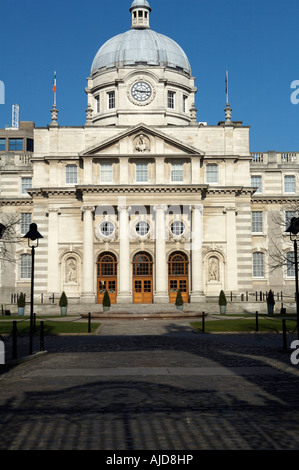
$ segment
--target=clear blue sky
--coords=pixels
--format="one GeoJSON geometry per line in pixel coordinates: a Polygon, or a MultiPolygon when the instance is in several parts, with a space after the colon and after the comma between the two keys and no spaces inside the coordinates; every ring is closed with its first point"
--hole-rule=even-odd
{"type": "MultiPolygon", "coordinates": [[[[198,120],[213,125],[224,119],[225,95],[225,71],[229,70],[229,99],[232,110],[232,118],[250,127],[250,151],[299,151],[299,105],[291,104],[291,83],[299,78],[299,0],[149,0],[152,10],[150,20],[151,28],[172,38],[183,48],[189,59],[198,90],[196,102],[198,120]]],[[[85,88],[94,56],[102,44],[112,37],[131,28],[131,19],[129,11],[132,0],[92,0],[88,2],[69,0],[12,0],[1,0],[0,61],[0,79],[5,85],[5,104],[0,104],[0,128],[11,124],[11,109],[13,104],[20,104],[20,120],[32,120],[39,127],[47,126],[51,121],[50,112],[53,101],[53,72],[57,70],[57,106],[59,110],[58,120],[60,125],[84,126],[86,103],[85,88]]]]}

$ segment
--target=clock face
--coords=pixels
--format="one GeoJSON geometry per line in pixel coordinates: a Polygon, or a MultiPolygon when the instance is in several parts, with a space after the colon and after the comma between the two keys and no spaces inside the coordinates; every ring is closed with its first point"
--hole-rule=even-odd
{"type": "Polygon", "coordinates": [[[148,83],[140,81],[134,84],[131,89],[131,93],[133,98],[138,101],[143,102],[147,101],[150,97],[152,93],[151,87],[148,83]]]}

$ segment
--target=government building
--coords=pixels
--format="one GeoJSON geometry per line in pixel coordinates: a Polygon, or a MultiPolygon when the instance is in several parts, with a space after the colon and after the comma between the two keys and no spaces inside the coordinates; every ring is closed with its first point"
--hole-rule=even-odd
{"type": "Polygon", "coordinates": [[[102,304],[104,290],[108,290],[112,304],[173,304],[180,289],[185,303],[196,304],[218,297],[220,289],[237,299],[241,294],[272,290],[293,296],[294,289],[293,246],[285,232],[285,224],[296,210],[299,152],[267,152],[253,153],[250,149],[249,126],[232,119],[232,110],[228,101],[218,124],[210,125],[197,117],[196,102],[196,83],[186,54],[175,41],[150,29],[151,8],[147,0],[134,0],[124,19],[128,22],[128,31],[114,37],[101,46],[94,58],[85,90],[87,95],[86,120],[81,127],[59,126],[59,111],[55,103],[51,111],[51,121],[48,127],[35,127],[34,122],[20,122],[18,128],[0,129],[0,149],[1,215],[3,223],[11,213],[19,217],[17,228],[20,241],[11,246],[14,264],[1,259],[1,302],[9,302],[13,293],[25,292],[30,295],[31,271],[31,250],[24,236],[33,221],[42,235],[35,256],[35,298],[58,298],[64,290],[70,302],[86,304],[102,304]],[[272,252],[275,248],[285,256],[286,263],[272,270],[272,252]],[[283,220],[282,225],[277,222],[278,214],[283,220]]]}

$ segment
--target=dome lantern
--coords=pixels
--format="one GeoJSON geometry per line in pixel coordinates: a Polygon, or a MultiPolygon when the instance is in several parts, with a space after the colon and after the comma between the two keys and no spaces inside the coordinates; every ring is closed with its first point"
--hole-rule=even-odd
{"type": "Polygon", "coordinates": [[[151,8],[147,0],[134,0],[131,6],[130,11],[132,15],[132,29],[141,29],[150,28],[149,21],[149,17],[151,10],[151,8]]]}

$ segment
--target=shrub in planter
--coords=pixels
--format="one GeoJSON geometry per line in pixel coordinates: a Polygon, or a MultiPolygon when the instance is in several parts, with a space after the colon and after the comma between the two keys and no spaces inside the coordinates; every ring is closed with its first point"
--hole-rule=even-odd
{"type": "Polygon", "coordinates": [[[65,315],[67,314],[67,310],[68,300],[66,295],[64,291],[63,291],[60,298],[59,303],[60,308],[61,312],[61,315],[65,315]]]}
{"type": "Polygon", "coordinates": [[[177,309],[178,309],[182,310],[183,306],[183,299],[181,293],[181,292],[182,291],[178,290],[175,303],[177,309]]]}
{"type": "Polygon", "coordinates": [[[106,311],[110,309],[111,303],[108,291],[106,290],[103,297],[103,303],[102,301],[103,306],[103,310],[106,311]]]}
{"type": "Polygon", "coordinates": [[[267,302],[268,314],[273,314],[274,310],[275,301],[274,299],[274,295],[272,291],[273,290],[270,290],[267,297],[267,302]]]}
{"type": "Polygon", "coordinates": [[[18,308],[18,315],[24,315],[25,305],[25,295],[21,292],[19,296],[18,297],[18,302],[17,300],[18,308]]]}
{"type": "Polygon", "coordinates": [[[221,290],[219,296],[219,301],[218,301],[220,308],[220,312],[221,314],[225,314],[226,312],[226,308],[227,302],[225,294],[223,290],[221,290]]]}

